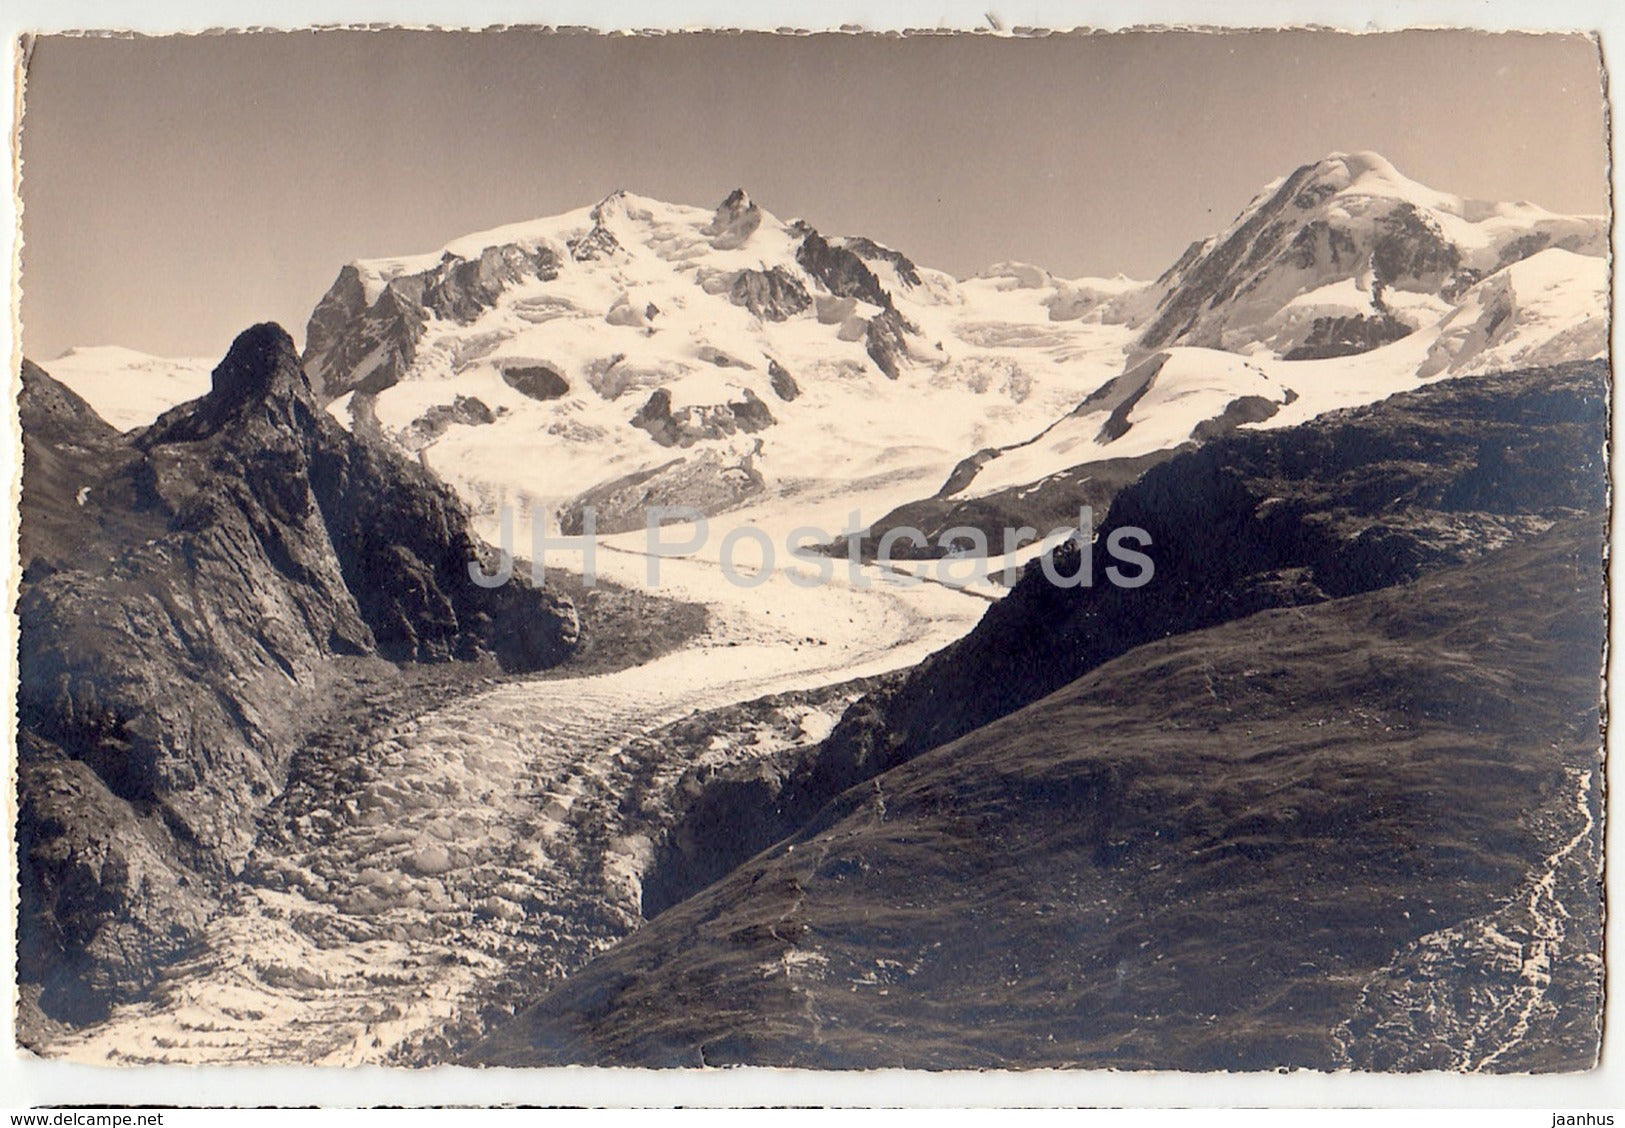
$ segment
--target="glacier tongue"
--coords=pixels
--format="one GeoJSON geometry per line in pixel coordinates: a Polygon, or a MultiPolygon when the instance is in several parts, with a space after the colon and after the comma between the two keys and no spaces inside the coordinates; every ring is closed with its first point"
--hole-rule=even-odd
{"type": "MultiPolygon", "coordinates": [[[[641,666],[599,676],[516,682],[409,714],[362,738],[307,750],[296,782],[268,814],[260,847],[231,888],[229,906],[208,925],[199,952],[171,968],[151,998],[114,1009],[111,1018],[52,1043],[51,1054],[89,1063],[210,1063],[429,1064],[446,1059],[506,1014],[641,925],[640,882],[654,828],[623,802],[636,780],[655,775],[654,808],[688,765],[645,735],[689,714],[781,692],[825,686],[914,664],[968,630],[987,604],[939,585],[892,587],[871,567],[863,589],[842,581],[807,590],[779,570],[759,592],[729,584],[713,555],[663,561],[665,591],[709,605],[708,632],[686,648],[641,666]]],[[[629,542],[610,541],[600,570],[624,584],[641,582],[646,561],[629,542]]]]}

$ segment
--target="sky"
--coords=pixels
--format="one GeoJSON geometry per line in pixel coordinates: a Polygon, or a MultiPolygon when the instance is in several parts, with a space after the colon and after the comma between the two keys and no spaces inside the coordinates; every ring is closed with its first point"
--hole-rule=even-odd
{"type": "Polygon", "coordinates": [[[1585,37],[1432,32],[1361,35],[1326,33],[1127,33],[1041,37],[694,34],[614,37],[521,30],[498,32],[308,32],[144,38],[40,38],[28,62],[22,135],[22,316],[24,352],[45,361],[73,346],[117,344],[163,355],[220,356],[242,327],[276,319],[301,341],[310,311],[348,260],[432,251],[457,235],[587,205],[616,189],[710,207],[739,185],[780,218],[803,217],[828,234],[864,234],[960,277],[1007,258],[1038,263],[1061,275],[1159,275],[1191,241],[1221,229],[1266,183],[1330,152],[1374,148],[1419,182],[1470,197],[1532,201],[1559,213],[1607,211],[1606,142],[1597,47],[1585,37]]]}

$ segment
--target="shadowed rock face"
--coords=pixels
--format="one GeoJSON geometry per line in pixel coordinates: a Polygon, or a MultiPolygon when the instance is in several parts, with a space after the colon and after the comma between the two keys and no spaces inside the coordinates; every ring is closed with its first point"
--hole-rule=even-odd
{"type": "Polygon", "coordinates": [[[836,296],[855,298],[886,309],[893,308],[892,298],[858,254],[844,247],[833,245],[810,226],[803,225],[804,235],[796,254],[798,264],[836,296]]]}
{"type": "Polygon", "coordinates": [[[455,397],[452,404],[435,404],[400,432],[397,439],[405,449],[416,452],[430,446],[455,425],[472,426],[490,425],[498,417],[479,397],[465,397],[460,395],[455,397]]]}
{"type": "MultiPolygon", "coordinates": [[[[551,248],[510,245],[485,248],[476,258],[466,259],[447,253],[433,269],[390,279],[370,305],[360,273],[348,264],[315,309],[307,326],[303,364],[320,398],[333,399],[351,390],[375,393],[394,385],[411,365],[428,317],[432,315],[467,323],[478,317],[506,288],[530,277],[547,281],[558,277],[558,256],[551,248]]],[[[590,251],[593,255],[610,251],[599,239],[590,251]]],[[[615,241],[604,231],[610,245],[615,241]]]]}
{"type": "Polygon", "coordinates": [[[905,286],[918,286],[921,280],[915,263],[902,253],[877,243],[865,236],[845,238],[844,246],[865,260],[886,262],[892,266],[905,286]]]}
{"type": "Polygon", "coordinates": [[[137,990],[207,908],[209,880],[239,861],[251,842],[255,813],[278,789],[297,735],[346,660],[438,661],[491,657],[513,670],[547,666],[567,656],[580,629],[570,602],[516,581],[492,590],[471,583],[468,564],[489,559],[456,495],[399,454],[356,440],[319,408],[286,332],[272,324],[243,332],[214,373],[212,391],[128,437],[110,431],[83,403],[30,363],[23,372],[24,491],[19,703],[25,787],[24,978],[37,981],[73,968],[78,981],[48,983],[44,1009],[77,1019],[137,990]],[[98,830],[85,813],[103,808],[119,813],[98,830]]]}
{"type": "MultiPolygon", "coordinates": [[[[874,317],[856,320],[857,334],[863,337],[867,354],[885,376],[898,379],[902,361],[909,355],[905,334],[919,331],[898,312],[891,296],[865,262],[865,256],[892,262],[905,284],[918,284],[919,277],[912,263],[900,254],[867,240],[847,240],[839,245],[831,243],[812,227],[801,223],[802,241],[796,252],[797,263],[824,286],[836,300],[860,300],[881,308],[874,317]]],[[[833,323],[844,319],[851,323],[852,306],[840,306],[820,298],[818,314],[820,321],[833,323]]]]}
{"type": "MultiPolygon", "coordinates": [[[[1281,406],[1273,400],[1261,396],[1249,395],[1231,400],[1219,415],[1198,424],[1192,431],[1191,439],[1201,442],[1232,431],[1245,424],[1265,421],[1276,415],[1281,406]]],[[[1290,396],[1285,402],[1293,402],[1290,396]]]]}
{"type": "Polygon", "coordinates": [[[545,248],[530,249],[513,245],[484,248],[475,259],[463,259],[450,254],[444,256],[439,268],[426,279],[423,301],[425,307],[442,316],[464,323],[472,321],[487,309],[504,289],[516,282],[533,277],[547,281],[556,276],[558,264],[553,252],[545,248]]]}
{"type": "Polygon", "coordinates": [[[803,286],[783,267],[775,267],[768,270],[744,270],[739,272],[730,289],[729,296],[733,304],[744,307],[757,317],[775,321],[785,321],[808,308],[812,300],[803,286]]]}
{"type": "Polygon", "coordinates": [[[1327,358],[1363,353],[1407,336],[1413,329],[1391,315],[1363,316],[1324,317],[1315,319],[1303,344],[1286,352],[1283,359],[1290,360],[1327,358]]]}
{"type": "Polygon", "coordinates": [[[763,222],[761,210],[742,189],[736,188],[718,207],[711,223],[702,229],[702,233],[711,237],[712,247],[720,250],[733,249],[743,245],[763,222]]]}
{"type": "Polygon", "coordinates": [[[865,336],[866,352],[885,375],[892,380],[898,379],[902,360],[908,356],[908,348],[904,333],[915,328],[894,308],[888,308],[868,321],[865,336]]]}
{"type": "Polygon", "coordinates": [[[782,400],[786,402],[794,401],[800,394],[800,388],[792,374],[776,360],[770,359],[768,369],[771,385],[775,394],[782,400]]]}
{"type": "Polygon", "coordinates": [[[504,383],[532,399],[544,401],[560,398],[569,392],[569,385],[563,376],[553,369],[545,366],[535,365],[531,366],[503,366],[501,373],[504,383]]]}
{"type": "Polygon", "coordinates": [[[594,226],[586,235],[570,240],[568,246],[572,259],[579,262],[603,259],[612,257],[623,249],[611,231],[600,223],[594,226]]]}

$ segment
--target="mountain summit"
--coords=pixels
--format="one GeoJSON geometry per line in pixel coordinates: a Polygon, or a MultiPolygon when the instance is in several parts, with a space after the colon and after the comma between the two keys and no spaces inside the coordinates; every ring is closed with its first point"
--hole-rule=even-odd
{"type": "MultiPolygon", "coordinates": [[[[875,523],[874,537],[903,523],[935,533],[959,525],[1051,525],[1084,505],[1103,509],[1118,488],[1186,444],[1205,442],[1236,428],[1280,428],[1336,409],[1371,403],[1437,378],[1598,358],[1607,353],[1607,236],[1601,217],[1559,216],[1527,203],[1496,204],[1464,199],[1417,184],[1376,153],[1332,154],[1268,185],[1223,232],[1197,242],[1150,288],[1105,301],[1107,312],[1137,328],[1120,373],[1102,381],[1069,411],[1023,442],[978,451],[953,468],[934,495],[923,495],[875,523]]],[[[1046,276],[1018,263],[994,271],[1015,287],[1045,285],[1046,276]]]]}

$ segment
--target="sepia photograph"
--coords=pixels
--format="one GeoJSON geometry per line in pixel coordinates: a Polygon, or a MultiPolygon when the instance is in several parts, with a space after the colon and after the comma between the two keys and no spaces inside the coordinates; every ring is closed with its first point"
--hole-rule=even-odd
{"type": "Polygon", "coordinates": [[[29,33],[16,41],[17,322],[13,740],[15,1052],[32,1061],[99,1067],[236,1066],[877,1070],[1584,1075],[1600,1065],[1604,1033],[1605,680],[1610,489],[1610,133],[1603,37],[1592,31],[1008,28],[991,13],[979,30],[611,33],[543,27],[29,33]]]}

